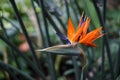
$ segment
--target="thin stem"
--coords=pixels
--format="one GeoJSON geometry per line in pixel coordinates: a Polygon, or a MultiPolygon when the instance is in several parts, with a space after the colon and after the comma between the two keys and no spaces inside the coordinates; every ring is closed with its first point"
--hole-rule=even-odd
{"type": "MultiPolygon", "coordinates": [[[[46,17],[45,9],[43,0],[38,0],[38,3],[42,10],[42,13],[44,25],[44,29],[46,33],[46,47],[49,47],[50,45],[50,39],[48,31],[49,32],[48,30],[48,26],[47,22],[46,17]]],[[[57,80],[55,72],[54,64],[53,63],[51,54],[47,53],[46,52],[46,57],[48,58],[46,58],[48,63],[49,67],[48,67],[50,75],[51,75],[51,80],[57,80]]]]}
{"type": "Polygon", "coordinates": [[[67,22],[68,20],[68,19],[70,16],[68,4],[67,0],[64,0],[66,9],[67,17],[67,22]]]}
{"type": "MultiPolygon", "coordinates": [[[[104,67],[105,55],[105,37],[103,37],[102,40],[102,59],[101,72],[101,76],[102,74],[101,80],[105,79],[104,78],[104,67]]],[[[93,0],[93,3],[95,7],[97,13],[101,26],[105,25],[104,24],[104,20],[103,22],[102,18],[103,20],[102,15],[100,9],[100,7],[96,5],[100,2],[98,2],[95,0],[93,0]]]]}
{"type": "Polygon", "coordinates": [[[111,75],[112,80],[114,80],[114,74],[112,62],[110,49],[107,38],[105,36],[105,40],[104,41],[106,45],[105,44],[106,47],[108,59],[110,67],[111,75]]]}
{"type": "Polygon", "coordinates": [[[64,24],[60,18],[58,18],[60,17],[55,14],[54,17],[55,15],[55,17],[59,22],[64,30],[65,34],[67,34],[67,30],[64,24]]]}
{"type": "MultiPolygon", "coordinates": [[[[5,70],[9,73],[10,77],[10,79],[19,80],[15,75],[16,74],[12,74],[14,73],[10,70],[9,69],[5,70]]],[[[1,68],[1,63],[0,66],[1,68]]],[[[5,66],[4,65],[4,67],[5,67],[5,66]]]]}
{"type": "MultiPolygon", "coordinates": [[[[31,53],[32,53],[32,57],[34,62],[37,66],[38,67],[41,69],[41,68],[38,61],[37,57],[31,42],[27,32],[24,25],[19,13],[16,5],[14,0],[10,0],[12,6],[14,10],[16,16],[18,20],[22,30],[29,45],[31,53]]],[[[42,73],[42,75],[43,75],[43,74],[42,73]]]]}
{"type": "MultiPolygon", "coordinates": [[[[4,63],[5,62],[0,61],[0,68],[2,68],[4,70],[8,71],[10,74],[11,75],[15,73],[16,71],[17,73],[15,74],[19,74],[21,76],[23,76],[21,77],[27,80],[33,80],[33,78],[21,71],[9,65],[4,63]]],[[[14,75],[13,79],[18,80],[14,75]]]]}
{"type": "Polygon", "coordinates": [[[18,55],[22,57],[27,64],[34,70],[37,74],[38,75],[44,80],[45,80],[45,76],[43,74],[42,76],[43,73],[38,69],[39,68],[34,65],[33,64],[25,55],[25,54],[20,51],[19,50],[17,47],[12,44],[10,44],[12,43],[8,41],[10,40],[8,40],[2,36],[0,34],[0,39],[2,40],[9,46],[14,50],[15,50],[18,55]]]}
{"type": "MultiPolygon", "coordinates": [[[[106,45],[104,46],[106,46],[107,54],[109,62],[110,67],[111,75],[112,80],[116,80],[114,78],[114,74],[112,62],[111,54],[110,47],[108,41],[107,35],[104,36],[105,40],[104,41],[106,45]]],[[[103,30],[106,31],[105,26],[106,26],[105,21],[106,23],[106,8],[107,0],[103,0],[103,19],[104,23],[103,30]]]]}
{"type": "MultiPolygon", "coordinates": [[[[101,6],[98,6],[96,5],[102,1],[98,2],[94,0],[93,1],[94,5],[96,9],[100,22],[103,27],[103,31],[106,32],[105,25],[106,27],[106,2],[107,4],[106,0],[102,0],[103,6],[103,11],[101,10],[100,9],[101,6]]],[[[107,35],[104,35],[103,38],[103,43],[106,43],[102,45],[105,47],[103,48],[106,48],[108,59],[110,67],[111,75],[111,79],[114,80],[114,74],[112,62],[111,54],[110,47],[108,42],[108,38],[107,35]]],[[[102,52],[105,52],[104,51],[104,49],[102,49],[102,52]]],[[[104,53],[103,53],[102,54],[103,58],[104,56],[103,57],[104,53]]],[[[105,65],[103,63],[102,63],[102,65],[105,65]]],[[[102,71],[104,71],[103,69],[102,71]]],[[[102,67],[103,67],[103,66],[102,66],[102,67]]]]}
{"type": "Polygon", "coordinates": [[[103,36],[102,48],[102,62],[101,69],[102,73],[101,76],[102,74],[101,80],[105,79],[104,78],[104,66],[105,56],[104,51],[105,53],[105,46],[104,48],[105,45],[104,40],[105,40],[103,36]]]}
{"type": "Polygon", "coordinates": [[[54,29],[55,29],[56,32],[61,33],[56,24],[48,12],[45,10],[46,17],[49,21],[51,25],[52,24],[54,29]]]}
{"type": "Polygon", "coordinates": [[[81,16],[81,10],[80,12],[81,8],[79,6],[78,2],[76,1],[78,0],[74,0],[75,3],[78,11],[81,16]]]}
{"type": "MultiPolygon", "coordinates": [[[[12,48],[10,48],[10,51],[12,52],[10,52],[12,56],[15,61],[16,64],[19,69],[21,69],[21,67],[18,60],[17,59],[17,58],[12,48]]],[[[9,40],[9,38],[7,34],[6,30],[4,26],[1,18],[0,19],[1,27],[4,33],[4,36],[7,37],[5,38],[9,40]]]]}
{"type": "Polygon", "coordinates": [[[79,21],[77,11],[74,5],[76,3],[73,4],[72,0],[70,0],[71,7],[75,16],[77,23],[79,23],[79,21]]]}
{"type": "Polygon", "coordinates": [[[81,74],[80,80],[83,80],[84,69],[83,71],[82,69],[81,74]]]}
{"type": "Polygon", "coordinates": [[[115,74],[115,80],[120,74],[120,57],[119,59],[120,55],[120,41],[119,44],[118,42],[119,46],[118,52],[116,56],[115,62],[115,66],[114,70],[115,74]]]}
{"type": "MultiPolygon", "coordinates": [[[[106,6],[107,0],[102,0],[103,4],[103,10],[100,10],[100,7],[102,6],[97,6],[97,1],[94,1],[94,5],[96,9],[100,22],[103,27],[103,31],[106,32],[106,28],[105,30],[106,24],[106,6]]],[[[108,59],[110,67],[111,75],[112,80],[114,80],[114,75],[112,63],[111,54],[110,47],[108,42],[108,38],[107,35],[104,35],[103,38],[103,47],[106,48],[108,59]]],[[[102,52],[102,57],[104,61],[104,55],[103,51],[104,53],[104,49],[102,52]]],[[[104,65],[104,63],[102,63],[102,68],[104,65]]],[[[99,4],[101,2],[100,0],[99,4]]],[[[101,70],[104,71],[104,70],[105,69],[101,70]]]]}
{"type": "MultiPolygon", "coordinates": [[[[37,21],[39,28],[40,33],[42,37],[42,41],[45,41],[43,37],[44,37],[43,34],[43,32],[40,24],[40,20],[38,15],[34,4],[34,0],[31,0],[32,5],[34,10],[37,21]]],[[[43,42],[43,44],[44,44],[44,43],[43,42]]]]}
{"type": "Polygon", "coordinates": [[[74,66],[75,76],[76,79],[74,80],[79,80],[79,68],[77,63],[76,56],[72,56],[73,66],[74,66]]]}

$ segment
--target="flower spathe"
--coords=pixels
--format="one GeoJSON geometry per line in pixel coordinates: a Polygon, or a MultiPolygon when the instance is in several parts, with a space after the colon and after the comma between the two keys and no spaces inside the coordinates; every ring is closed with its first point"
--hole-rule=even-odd
{"type": "Polygon", "coordinates": [[[67,43],[72,45],[77,42],[78,43],[83,44],[87,46],[97,47],[96,44],[93,43],[95,40],[103,36],[105,34],[100,33],[102,29],[102,27],[100,27],[88,33],[87,32],[90,22],[90,19],[87,17],[83,17],[83,14],[81,18],[80,17],[80,22],[79,22],[77,30],[74,29],[74,26],[71,19],[69,17],[68,22],[68,26],[67,37],[63,36],[65,35],[59,34],[58,34],[60,38],[66,40],[67,43]]]}

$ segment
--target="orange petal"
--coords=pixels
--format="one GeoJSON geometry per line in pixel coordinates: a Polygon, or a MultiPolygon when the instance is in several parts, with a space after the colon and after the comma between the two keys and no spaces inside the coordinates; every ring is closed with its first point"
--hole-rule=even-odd
{"type": "Polygon", "coordinates": [[[73,36],[75,32],[74,27],[74,26],[71,19],[69,17],[68,22],[68,28],[67,35],[69,40],[71,40],[71,39],[73,36]]]}
{"type": "Polygon", "coordinates": [[[100,27],[88,33],[86,36],[83,37],[82,39],[80,39],[80,42],[81,40],[92,40],[92,41],[95,40],[100,34],[99,33],[102,28],[102,27],[100,27]],[[93,40],[92,39],[93,39],[93,40]]]}
{"type": "Polygon", "coordinates": [[[103,36],[105,34],[101,34],[94,39],[93,40],[93,41],[103,36]]]}
{"type": "Polygon", "coordinates": [[[105,34],[100,34],[100,32],[102,28],[101,26],[100,28],[98,28],[88,33],[86,36],[79,40],[79,43],[84,44],[88,46],[91,46],[96,47],[95,43],[94,45],[93,42],[93,41],[103,36],[105,34]]]}
{"type": "Polygon", "coordinates": [[[100,34],[100,32],[102,28],[103,27],[100,27],[92,31],[92,33],[90,37],[91,41],[93,41],[103,36],[105,34],[100,34]]]}
{"type": "Polygon", "coordinates": [[[97,47],[96,44],[92,43],[87,43],[87,46],[97,47]]]}
{"type": "Polygon", "coordinates": [[[86,34],[90,23],[90,19],[88,17],[85,22],[84,29],[83,27],[83,32],[81,36],[81,40],[86,34]]]}
{"type": "Polygon", "coordinates": [[[80,41],[79,43],[83,44],[87,46],[97,47],[96,44],[95,44],[90,41],[85,42],[87,41],[80,41]]]}
{"type": "Polygon", "coordinates": [[[74,42],[77,40],[78,40],[79,36],[80,37],[84,27],[85,23],[82,23],[84,24],[80,27],[78,29],[73,37],[72,37],[71,41],[74,42]]]}

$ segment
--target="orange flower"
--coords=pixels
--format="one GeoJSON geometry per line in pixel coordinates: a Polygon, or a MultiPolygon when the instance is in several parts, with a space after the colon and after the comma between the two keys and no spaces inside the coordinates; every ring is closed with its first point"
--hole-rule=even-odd
{"type": "Polygon", "coordinates": [[[100,31],[103,29],[101,27],[94,30],[88,33],[87,32],[90,22],[90,20],[87,16],[87,19],[84,15],[84,13],[80,19],[79,26],[78,24],[78,28],[75,32],[74,26],[71,19],[69,17],[68,22],[68,29],[67,34],[68,38],[61,34],[59,34],[57,33],[59,37],[67,42],[67,43],[72,45],[77,42],[81,44],[85,44],[87,46],[91,46],[96,47],[96,46],[93,42],[97,39],[103,36],[105,34],[100,34],[100,31]]]}
{"type": "Polygon", "coordinates": [[[86,20],[82,22],[81,20],[78,26],[78,28],[76,32],[72,38],[71,41],[74,42],[78,42],[78,41],[81,37],[85,36],[85,35],[87,31],[88,25],[89,27],[90,19],[86,19],[86,20]],[[84,32],[84,33],[83,34],[83,32],[84,32]]]}
{"type": "Polygon", "coordinates": [[[80,20],[77,31],[75,33],[75,30],[71,19],[69,17],[68,24],[68,30],[67,34],[68,38],[72,44],[73,43],[78,42],[78,41],[80,37],[84,37],[87,31],[90,21],[90,19],[88,17],[85,21],[83,18],[80,18],[80,20]],[[81,21],[81,19],[82,19],[82,20],[81,21]]]}

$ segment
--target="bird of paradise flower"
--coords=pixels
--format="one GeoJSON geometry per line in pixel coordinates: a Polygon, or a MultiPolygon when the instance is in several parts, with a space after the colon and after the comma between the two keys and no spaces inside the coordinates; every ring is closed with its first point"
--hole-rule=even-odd
{"type": "Polygon", "coordinates": [[[87,32],[90,21],[91,20],[87,17],[88,18],[84,17],[86,18],[81,17],[80,20],[80,24],[79,22],[78,29],[77,28],[76,33],[74,27],[74,26],[71,19],[69,17],[68,22],[68,28],[67,35],[68,37],[65,36],[59,33],[57,33],[59,37],[65,41],[66,41],[67,45],[68,44],[74,45],[77,41],[77,43],[83,44],[87,46],[97,47],[96,44],[93,43],[95,40],[103,36],[105,34],[101,34],[100,32],[102,29],[102,27],[100,27],[88,33],[87,32]]]}
{"type": "MultiPolygon", "coordinates": [[[[68,26],[67,37],[60,33],[56,33],[62,40],[66,42],[67,43],[63,45],[59,45],[50,47],[43,49],[36,50],[36,51],[40,51],[53,52],[55,50],[66,48],[71,47],[73,47],[73,50],[78,43],[81,44],[83,44],[87,46],[97,47],[95,43],[94,45],[94,41],[99,38],[103,36],[105,34],[101,33],[100,33],[102,29],[102,27],[100,27],[88,33],[87,32],[90,22],[90,19],[83,14],[82,15],[80,18],[80,22],[79,22],[77,30],[75,32],[75,29],[71,19],[69,17],[68,22],[68,26]]],[[[82,67],[84,68],[86,64],[86,57],[84,51],[80,48],[78,48],[78,46],[76,47],[80,50],[81,54],[80,54],[82,57],[83,58],[82,63],[82,67]]]]}

